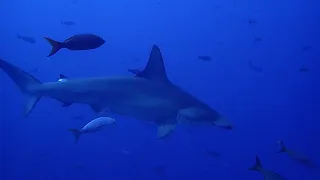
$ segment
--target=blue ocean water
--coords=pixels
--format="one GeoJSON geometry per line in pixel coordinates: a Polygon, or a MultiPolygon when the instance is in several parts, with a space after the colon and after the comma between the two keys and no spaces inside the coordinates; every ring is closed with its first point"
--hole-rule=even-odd
{"type": "Polygon", "coordinates": [[[320,50],[319,37],[320,23],[319,2],[315,0],[282,0],[278,1],[272,0],[218,0],[214,1],[204,0],[193,1],[189,0],[119,0],[115,1],[89,0],[40,1],[0,0],[1,27],[0,32],[0,57],[30,73],[43,82],[57,81],[60,73],[72,78],[121,75],[132,76],[126,69],[131,68],[143,68],[147,62],[150,51],[154,44],[159,46],[163,55],[169,79],[175,84],[189,92],[215,109],[234,123],[234,129],[228,130],[215,127],[187,126],[179,125],[172,135],[163,139],[156,139],[157,126],[128,117],[112,115],[117,121],[116,125],[92,134],[83,135],[77,144],[68,129],[79,128],[94,118],[94,112],[85,105],[75,104],[69,107],[61,107],[61,102],[45,97],[40,100],[28,118],[23,117],[25,98],[13,81],[4,72],[0,73],[0,180],[33,179],[33,180],[110,179],[116,180],[173,179],[229,180],[234,179],[264,179],[260,173],[247,170],[254,164],[256,155],[260,157],[263,167],[274,171],[291,180],[320,180],[320,168],[311,169],[294,161],[284,154],[279,154],[277,141],[282,140],[292,149],[301,152],[319,165],[320,161],[319,131],[320,107],[320,50]],[[51,47],[42,37],[46,36],[61,41],[80,33],[94,33],[104,38],[107,42],[99,48],[88,51],[77,51],[61,50],[51,57],[47,57],[51,47]],[[34,38],[36,42],[32,44],[17,38],[17,34],[34,38]],[[60,20],[76,22],[73,26],[62,25],[60,20]],[[211,61],[198,60],[197,56],[211,56],[211,61]]]}

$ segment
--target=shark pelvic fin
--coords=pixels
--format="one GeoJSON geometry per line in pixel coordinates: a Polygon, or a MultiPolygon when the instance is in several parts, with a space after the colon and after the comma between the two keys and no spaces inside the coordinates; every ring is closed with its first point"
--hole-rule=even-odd
{"type": "Polygon", "coordinates": [[[91,109],[96,113],[101,113],[103,111],[103,107],[102,109],[99,105],[92,104],[94,105],[90,105],[91,109]]]}
{"type": "Polygon", "coordinates": [[[75,139],[74,143],[77,143],[81,134],[82,134],[80,130],[76,129],[69,129],[69,131],[73,134],[75,139]]]}
{"type": "Polygon", "coordinates": [[[148,62],[144,70],[137,74],[136,77],[140,77],[159,82],[163,83],[167,83],[171,84],[166,74],[166,72],[164,64],[162,55],[160,50],[158,46],[154,45],[152,48],[149,58],[148,62]]]}

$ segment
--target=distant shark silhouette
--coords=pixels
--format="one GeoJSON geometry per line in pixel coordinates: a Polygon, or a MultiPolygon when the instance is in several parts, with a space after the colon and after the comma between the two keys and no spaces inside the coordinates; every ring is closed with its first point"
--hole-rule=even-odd
{"type": "Polygon", "coordinates": [[[113,113],[120,115],[129,116],[137,119],[154,122],[158,125],[158,138],[162,138],[172,133],[178,123],[190,123],[216,125],[223,128],[232,129],[233,125],[216,111],[204,103],[170,82],[166,74],[162,56],[159,48],[155,44],[150,54],[149,60],[144,70],[139,73],[135,76],[115,77],[103,77],[76,79],[69,79],[65,81],[61,81],[42,83],[26,72],[15,66],[5,61],[0,59],[0,67],[20,88],[27,97],[27,102],[25,106],[25,117],[29,114],[42,96],[48,96],[67,104],[77,103],[88,104],[94,111],[98,113],[108,108],[113,113]]]}

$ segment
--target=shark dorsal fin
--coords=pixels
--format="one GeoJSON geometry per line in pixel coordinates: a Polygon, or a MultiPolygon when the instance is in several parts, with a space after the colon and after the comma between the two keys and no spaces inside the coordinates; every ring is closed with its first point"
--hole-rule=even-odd
{"type": "Polygon", "coordinates": [[[68,79],[68,77],[62,74],[60,74],[60,78],[58,79],[68,79]]]}
{"type": "Polygon", "coordinates": [[[148,62],[144,70],[137,74],[136,76],[159,82],[166,83],[170,83],[169,79],[167,77],[162,55],[158,46],[154,45],[151,51],[148,62]]]}

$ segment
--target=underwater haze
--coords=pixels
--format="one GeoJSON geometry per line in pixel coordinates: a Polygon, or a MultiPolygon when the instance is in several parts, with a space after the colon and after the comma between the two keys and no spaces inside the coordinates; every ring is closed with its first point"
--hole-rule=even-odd
{"type": "MultiPolygon", "coordinates": [[[[41,180],[178,180],[232,180],[236,179],[257,180],[261,179],[274,180],[320,180],[320,34],[320,1],[314,0],[162,0],[69,0],[44,1],[0,0],[0,35],[0,180],[20,180],[24,179],[41,180]],[[150,80],[140,74],[147,64],[151,50],[156,46],[161,50],[167,75],[171,82],[209,106],[232,122],[232,129],[197,124],[177,124],[173,132],[163,138],[157,138],[157,123],[142,121],[138,118],[110,111],[96,112],[87,105],[79,103],[60,102],[53,98],[42,97],[28,116],[24,116],[27,97],[16,85],[7,63],[14,65],[42,82],[56,82],[65,76],[69,79],[122,76],[150,80]],[[80,129],[98,116],[114,117],[115,123],[82,135],[77,141],[70,129],[80,129]],[[48,57],[55,45],[61,48],[48,57]],[[50,38],[56,42],[48,41],[43,37],[50,38]],[[262,166],[256,166],[259,158],[262,166]]],[[[101,128],[96,123],[93,128],[101,128]]]]}

